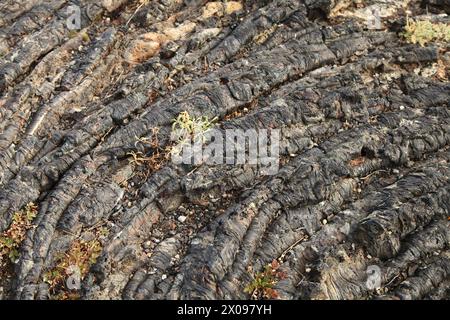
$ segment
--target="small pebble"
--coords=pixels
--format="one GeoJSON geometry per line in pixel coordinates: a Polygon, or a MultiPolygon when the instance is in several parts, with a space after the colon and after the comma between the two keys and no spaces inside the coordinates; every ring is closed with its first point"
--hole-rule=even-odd
{"type": "Polygon", "coordinates": [[[144,248],[147,249],[151,247],[152,242],[150,241],[146,241],[143,245],[144,248]]]}
{"type": "Polygon", "coordinates": [[[163,237],[163,233],[158,229],[155,229],[152,233],[152,235],[156,238],[158,238],[163,237]]]}
{"type": "Polygon", "coordinates": [[[322,221],[323,225],[326,225],[328,223],[327,219],[323,219],[322,221]]]}
{"type": "Polygon", "coordinates": [[[311,268],[306,268],[305,271],[306,273],[310,273],[311,272],[311,268]]]}
{"type": "Polygon", "coordinates": [[[165,280],[167,277],[167,275],[163,274],[161,278],[163,280],[165,280]]]}
{"type": "Polygon", "coordinates": [[[182,215],[181,214],[178,218],[178,220],[180,223],[184,223],[186,221],[187,217],[182,215]]]}
{"type": "Polygon", "coordinates": [[[399,108],[400,110],[404,110],[405,108],[402,104],[399,108]]]}

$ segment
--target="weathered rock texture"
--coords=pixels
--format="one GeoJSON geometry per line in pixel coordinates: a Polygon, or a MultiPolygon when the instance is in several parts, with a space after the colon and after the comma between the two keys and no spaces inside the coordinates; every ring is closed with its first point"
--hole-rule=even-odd
{"type": "MultiPolygon", "coordinates": [[[[39,206],[38,213],[20,248],[20,256],[9,276],[1,281],[4,299],[45,299],[55,296],[44,276],[77,239],[89,239],[100,225],[109,231],[101,238],[102,252],[83,277],[78,297],[86,299],[250,299],[244,289],[255,274],[276,258],[286,276],[273,286],[281,299],[449,299],[450,267],[450,152],[450,85],[448,81],[448,44],[409,45],[399,33],[405,23],[406,9],[415,15],[448,12],[449,1],[379,1],[382,23],[380,30],[368,29],[362,11],[378,1],[353,2],[333,0],[198,1],[64,0],[4,0],[0,8],[0,233],[8,229],[16,212],[32,201],[39,206]],[[145,141],[158,129],[158,140],[161,151],[168,143],[172,121],[183,110],[194,116],[219,117],[218,126],[223,129],[277,128],[281,130],[280,171],[269,177],[250,165],[176,165],[163,159],[158,167],[131,161],[130,152],[148,157],[159,151],[145,141]],[[66,23],[68,6],[75,4],[81,7],[81,30],[70,31],[66,23]],[[372,264],[381,269],[381,288],[373,290],[366,285],[367,269],[372,264]]],[[[440,21],[449,22],[447,16],[439,16],[440,21]]]]}

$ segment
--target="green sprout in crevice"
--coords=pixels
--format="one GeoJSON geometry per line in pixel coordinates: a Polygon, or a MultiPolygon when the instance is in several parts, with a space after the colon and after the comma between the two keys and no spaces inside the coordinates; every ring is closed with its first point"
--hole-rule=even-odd
{"type": "Polygon", "coordinates": [[[203,143],[205,138],[205,134],[214,126],[218,118],[216,117],[211,120],[206,116],[196,117],[192,117],[187,111],[183,111],[173,120],[172,129],[172,134],[175,140],[175,144],[172,148],[171,152],[178,154],[180,153],[183,145],[192,141],[198,141],[199,138],[203,143]]]}
{"type": "Polygon", "coordinates": [[[254,274],[253,279],[249,284],[245,287],[244,292],[250,294],[252,299],[278,299],[278,294],[274,287],[278,281],[286,278],[286,274],[279,270],[280,265],[277,260],[273,260],[270,264],[266,265],[263,271],[254,274]]]}

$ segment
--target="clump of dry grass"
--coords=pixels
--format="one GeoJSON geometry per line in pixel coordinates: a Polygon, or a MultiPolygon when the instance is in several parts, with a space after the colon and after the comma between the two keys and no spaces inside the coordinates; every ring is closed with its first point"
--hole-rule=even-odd
{"type": "Polygon", "coordinates": [[[160,128],[156,127],[152,129],[152,133],[151,138],[140,138],[136,137],[136,143],[141,143],[149,146],[152,150],[152,154],[149,156],[144,155],[141,151],[131,151],[126,154],[132,157],[131,162],[139,166],[145,163],[148,165],[150,171],[153,172],[158,170],[169,160],[170,156],[170,146],[162,147],[159,141],[158,135],[160,128]]]}

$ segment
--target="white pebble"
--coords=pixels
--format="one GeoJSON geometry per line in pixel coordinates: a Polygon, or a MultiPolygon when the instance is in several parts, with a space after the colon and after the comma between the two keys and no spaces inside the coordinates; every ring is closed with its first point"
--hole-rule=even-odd
{"type": "Polygon", "coordinates": [[[186,221],[187,217],[182,215],[178,217],[178,221],[181,223],[184,223],[186,221]]]}

